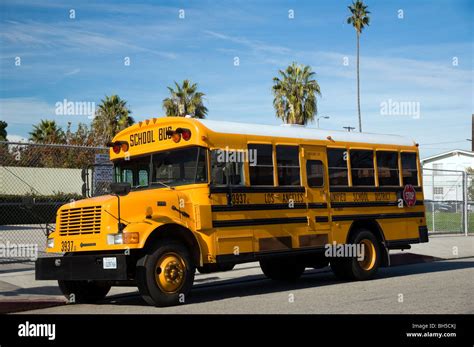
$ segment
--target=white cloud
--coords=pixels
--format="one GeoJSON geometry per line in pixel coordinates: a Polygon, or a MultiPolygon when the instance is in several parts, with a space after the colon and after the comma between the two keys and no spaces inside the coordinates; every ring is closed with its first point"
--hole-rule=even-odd
{"type": "Polygon", "coordinates": [[[27,139],[20,135],[11,134],[7,134],[7,141],[14,142],[28,142],[28,139],[27,139]]]}

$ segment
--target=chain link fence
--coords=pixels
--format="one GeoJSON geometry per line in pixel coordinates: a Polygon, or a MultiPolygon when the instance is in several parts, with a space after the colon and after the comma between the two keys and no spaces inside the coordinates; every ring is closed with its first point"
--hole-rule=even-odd
{"type": "MultiPolygon", "coordinates": [[[[25,261],[40,255],[44,256],[46,236],[50,230],[54,230],[56,212],[61,205],[71,201],[107,193],[112,177],[112,165],[108,156],[108,148],[61,145],[48,145],[7,142],[0,141],[0,262],[25,261]]],[[[462,233],[466,234],[474,232],[474,176],[463,171],[423,169],[424,195],[428,228],[431,233],[462,233]]]]}
{"type": "Polygon", "coordinates": [[[474,195],[473,176],[464,171],[429,169],[423,169],[423,185],[424,199],[428,228],[431,233],[461,233],[466,234],[474,232],[474,195]]]}
{"type": "Polygon", "coordinates": [[[56,213],[59,207],[66,203],[86,197],[105,194],[112,179],[112,165],[108,156],[108,148],[64,145],[49,145],[7,142],[0,141],[0,263],[26,261],[45,255],[44,251],[47,235],[55,226],[56,213]]]}

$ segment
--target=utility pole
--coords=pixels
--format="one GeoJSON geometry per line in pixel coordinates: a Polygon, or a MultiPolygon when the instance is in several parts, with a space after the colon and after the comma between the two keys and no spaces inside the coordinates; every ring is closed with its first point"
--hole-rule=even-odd
{"type": "Polygon", "coordinates": [[[348,126],[346,126],[342,128],[346,129],[349,133],[350,132],[356,128],[354,127],[348,126]]]}

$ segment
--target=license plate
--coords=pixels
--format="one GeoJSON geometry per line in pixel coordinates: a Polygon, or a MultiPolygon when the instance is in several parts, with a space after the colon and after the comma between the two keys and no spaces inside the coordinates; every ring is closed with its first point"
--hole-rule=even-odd
{"type": "Polygon", "coordinates": [[[117,269],[117,258],[115,257],[104,257],[103,260],[103,269],[117,269]]]}

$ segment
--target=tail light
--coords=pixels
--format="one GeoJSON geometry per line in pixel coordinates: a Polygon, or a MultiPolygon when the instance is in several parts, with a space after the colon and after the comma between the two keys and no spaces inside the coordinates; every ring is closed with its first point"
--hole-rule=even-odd
{"type": "Polygon", "coordinates": [[[113,142],[107,143],[107,147],[112,147],[112,149],[115,154],[119,154],[120,152],[121,151],[126,152],[129,150],[129,146],[128,142],[124,141],[115,141],[117,142],[113,142]]]}
{"type": "Polygon", "coordinates": [[[172,136],[171,134],[172,140],[176,143],[178,143],[181,139],[181,134],[177,132],[173,132],[172,136]]]}
{"type": "Polygon", "coordinates": [[[184,140],[187,141],[191,138],[191,131],[188,129],[181,129],[181,135],[184,140]]]}

